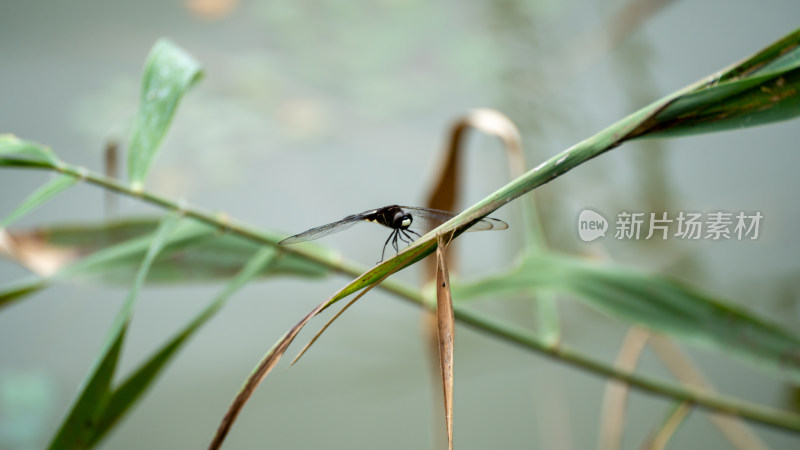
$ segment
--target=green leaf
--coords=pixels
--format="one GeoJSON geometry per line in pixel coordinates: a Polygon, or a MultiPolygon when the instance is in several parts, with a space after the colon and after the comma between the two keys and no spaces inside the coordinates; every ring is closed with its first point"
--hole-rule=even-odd
{"type": "Polygon", "coordinates": [[[202,77],[202,71],[198,63],[186,52],[168,40],[162,38],[153,47],[147,60],[143,77],[140,104],[137,117],[129,146],[128,175],[134,189],[141,189],[147,173],[170,124],[180,101],[189,88],[202,77]]]}
{"type": "Polygon", "coordinates": [[[22,140],[11,134],[2,134],[0,137],[0,166],[31,165],[45,167],[58,167],[59,161],[50,149],[35,143],[28,141],[22,140]]]}
{"type": "Polygon", "coordinates": [[[188,339],[195,332],[221,309],[230,297],[234,293],[249,282],[269,265],[275,261],[278,254],[274,247],[262,247],[247,263],[237,276],[230,281],[219,295],[182,330],[149,359],[118,388],[114,392],[92,438],[92,444],[99,442],[144,393],[166,365],[188,339]]]}
{"type": "Polygon", "coordinates": [[[474,283],[453,286],[454,297],[457,302],[488,295],[494,297],[523,292],[550,292],[571,293],[590,306],[627,323],[637,324],[710,350],[721,351],[796,381],[800,381],[800,338],[785,331],[776,325],[765,322],[749,312],[738,309],[680,283],[662,277],[642,274],[623,268],[590,264],[572,258],[552,255],[529,256],[518,267],[509,272],[474,283]]]}
{"type": "Polygon", "coordinates": [[[146,255],[135,280],[121,309],[114,322],[97,359],[79,391],[80,393],[66,418],[50,445],[50,449],[65,449],[86,448],[90,446],[92,441],[91,437],[96,433],[106,407],[111,397],[111,383],[117,364],[124,337],[133,312],[133,308],[142,284],[153,261],[180,219],[179,215],[169,214],[165,218],[152,238],[146,255]]]}
{"type": "Polygon", "coordinates": [[[794,118],[800,115],[800,29],[747,59],[683,94],[672,99],[630,137],[656,137],[677,136],[711,132],[748,127],[794,118]]]}
{"type": "Polygon", "coordinates": [[[30,195],[21,205],[4,219],[0,224],[0,228],[4,228],[9,226],[16,221],[49,199],[74,185],[78,181],[74,176],[63,174],[50,181],[30,195]]]}
{"type": "Polygon", "coordinates": [[[36,279],[29,281],[15,284],[9,287],[6,287],[0,290],[0,308],[5,306],[16,300],[23,298],[28,295],[37,292],[47,286],[47,281],[42,279],[36,279]]]}
{"type": "MultiPolygon", "coordinates": [[[[9,233],[12,241],[21,246],[17,252],[54,252],[58,254],[71,254],[78,258],[49,277],[7,287],[0,291],[0,307],[47,287],[52,281],[80,277],[113,284],[132,283],[158,224],[154,219],[138,219],[98,224],[47,227],[9,233]]],[[[228,280],[237,273],[255,251],[262,249],[263,245],[230,233],[221,232],[206,224],[188,219],[180,223],[168,242],[155,259],[147,275],[146,283],[167,283],[174,284],[228,280]]],[[[320,263],[295,254],[283,253],[259,273],[259,277],[286,275],[309,277],[323,277],[331,271],[320,263]]],[[[275,234],[275,243],[283,237],[275,234]]],[[[16,256],[13,251],[7,256],[16,256]]]]}
{"type": "Polygon", "coordinates": [[[717,77],[718,81],[726,81],[731,79],[740,78],[749,74],[772,72],[779,71],[796,64],[797,59],[800,55],[797,51],[798,43],[800,43],[800,29],[797,29],[742,62],[737,63],[725,70],[717,77]]]}
{"type": "MultiPolygon", "coordinates": [[[[98,252],[117,247],[100,260],[82,269],[65,269],[68,275],[92,276],[101,281],[114,284],[130,283],[147,248],[148,235],[156,229],[158,222],[153,218],[137,218],[103,223],[60,225],[9,232],[13,241],[23,248],[18,251],[30,248],[34,251],[56,252],[60,254],[71,254],[78,258],[93,257],[98,252]]],[[[220,231],[209,225],[188,219],[182,222],[171,241],[161,252],[154,262],[146,281],[150,283],[169,283],[206,282],[231,279],[263,244],[229,233],[220,231]],[[174,237],[196,232],[205,234],[199,238],[192,238],[191,245],[181,244],[181,240],[174,237]]],[[[258,276],[287,275],[311,277],[320,277],[329,273],[329,269],[323,265],[294,254],[284,253],[272,264],[265,268],[258,276]]],[[[278,242],[283,236],[277,233],[261,232],[268,237],[274,235],[274,241],[278,242]]],[[[75,261],[79,266],[85,263],[75,261]]]]}
{"type": "MultiPolygon", "coordinates": [[[[116,245],[106,247],[65,267],[54,275],[54,278],[64,278],[80,276],[92,276],[105,273],[121,265],[134,265],[138,268],[129,280],[135,283],[136,278],[141,274],[141,261],[149,254],[155,234],[151,233],[140,237],[128,240],[116,245]]],[[[213,235],[215,230],[195,222],[187,220],[176,226],[176,230],[172,234],[158,255],[162,255],[164,251],[179,252],[183,249],[190,247],[213,235]]],[[[149,264],[154,266],[154,261],[149,264]]],[[[158,232],[158,228],[154,232],[158,232]]]]}

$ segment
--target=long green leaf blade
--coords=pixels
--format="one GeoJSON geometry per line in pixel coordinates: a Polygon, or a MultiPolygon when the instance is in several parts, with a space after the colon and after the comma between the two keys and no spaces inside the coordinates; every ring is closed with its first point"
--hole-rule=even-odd
{"type": "Polygon", "coordinates": [[[70,175],[62,174],[42,186],[25,199],[21,205],[0,222],[0,228],[7,227],[51,198],[67,189],[75,184],[78,180],[74,177],[70,175]]]}
{"type": "Polygon", "coordinates": [[[105,408],[111,398],[111,383],[117,364],[119,355],[138,294],[151,264],[180,219],[179,215],[171,214],[167,215],[153,237],[139,272],[118,315],[114,322],[97,359],[79,391],[80,393],[66,418],[50,445],[50,449],[65,449],[86,448],[91,445],[91,437],[95,434],[105,408]]]}
{"type": "Polygon", "coordinates": [[[103,416],[92,439],[93,443],[99,442],[134,404],[148,388],[166,365],[182,346],[196,331],[219,311],[233,294],[249,282],[269,265],[275,261],[278,254],[274,247],[263,247],[250,259],[242,270],[225,287],[221,293],[182,330],[148,360],[117,389],[113,393],[103,416]]]}
{"type": "MultiPolygon", "coordinates": [[[[392,267],[408,265],[432,253],[435,248],[435,236],[455,229],[485,217],[504,205],[582,164],[612,149],[633,138],[651,136],[660,131],[658,114],[664,112],[678,99],[713,85],[719,80],[743,79],[760,68],[767,67],[774,63],[777,68],[795,67],[792,62],[796,55],[784,59],[781,55],[795,51],[800,45],[800,31],[795,31],[752,57],[717,74],[710,76],[655,102],[624,118],[591,137],[552,157],[528,172],[507,184],[416,241],[401,254],[384,262],[363,275],[345,295],[373,282],[392,267]]],[[[794,106],[782,101],[783,108],[791,112],[782,117],[791,117],[794,106]]],[[[684,121],[681,125],[688,128],[700,122],[684,121]]],[[[739,115],[736,120],[746,120],[745,115],[739,115]]],[[[699,131],[712,131],[711,127],[699,131]]],[[[752,111],[753,118],[759,111],[752,111]]],[[[748,123],[736,122],[744,125],[748,123]]]]}
{"type": "Polygon", "coordinates": [[[623,268],[593,265],[570,258],[550,255],[528,257],[514,270],[482,281],[453,287],[453,297],[460,301],[487,295],[495,296],[506,295],[523,291],[572,293],[590,306],[628,323],[637,324],[695,345],[715,351],[721,351],[779,375],[800,382],[800,338],[760,319],[749,312],[743,311],[674,281],[662,277],[646,275],[623,268]]]}
{"type": "Polygon", "coordinates": [[[153,47],[147,60],[143,77],[140,104],[134,129],[129,146],[128,173],[130,182],[135,189],[140,189],[157,151],[167,131],[180,101],[189,88],[203,76],[200,65],[187,53],[169,40],[161,39],[153,47]]]}

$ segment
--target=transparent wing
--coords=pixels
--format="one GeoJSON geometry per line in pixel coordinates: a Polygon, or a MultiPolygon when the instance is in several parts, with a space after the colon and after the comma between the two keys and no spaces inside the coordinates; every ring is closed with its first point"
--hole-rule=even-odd
{"type": "Polygon", "coordinates": [[[347,229],[363,219],[363,218],[357,215],[355,216],[350,216],[342,220],[317,227],[308,230],[280,241],[278,245],[284,245],[313,240],[347,229]]]}
{"type": "MultiPolygon", "coordinates": [[[[427,208],[404,206],[399,207],[411,213],[413,217],[412,225],[409,228],[420,234],[426,233],[457,215],[450,212],[427,208]]],[[[508,228],[508,224],[501,220],[489,217],[486,217],[473,225],[467,231],[503,230],[508,228]]]]}

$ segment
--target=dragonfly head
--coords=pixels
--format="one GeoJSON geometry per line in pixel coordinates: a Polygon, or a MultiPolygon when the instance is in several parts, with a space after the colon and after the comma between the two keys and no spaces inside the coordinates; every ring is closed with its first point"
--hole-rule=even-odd
{"type": "Polygon", "coordinates": [[[392,222],[392,227],[396,229],[406,229],[410,226],[412,222],[412,218],[411,214],[409,214],[403,211],[398,211],[394,216],[392,222]]]}

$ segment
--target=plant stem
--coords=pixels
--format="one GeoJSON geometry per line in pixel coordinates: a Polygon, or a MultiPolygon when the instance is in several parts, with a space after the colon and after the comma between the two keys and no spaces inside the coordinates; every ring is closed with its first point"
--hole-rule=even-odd
{"type": "MultiPolygon", "coordinates": [[[[617,379],[639,389],[665,397],[689,402],[710,410],[733,415],[779,428],[800,432],[800,415],[782,411],[716,393],[687,388],[646,376],[622,371],[604,362],[593,359],[575,350],[556,345],[550,345],[544,340],[521,328],[479,314],[455,303],[454,314],[456,319],[476,329],[520,346],[606,377],[617,379]]],[[[304,257],[344,274],[358,277],[368,269],[357,263],[337,258],[332,258],[301,247],[285,247],[277,245],[278,238],[266,235],[253,228],[229,219],[226,215],[206,212],[191,207],[184,203],[145,191],[137,191],[126,185],[81,167],[65,164],[59,166],[25,165],[18,166],[54,170],[68,174],[86,182],[177,212],[259,243],[278,247],[280,251],[291,253],[304,257]]],[[[378,286],[418,305],[429,307],[419,291],[395,280],[387,279],[378,286]]]]}

